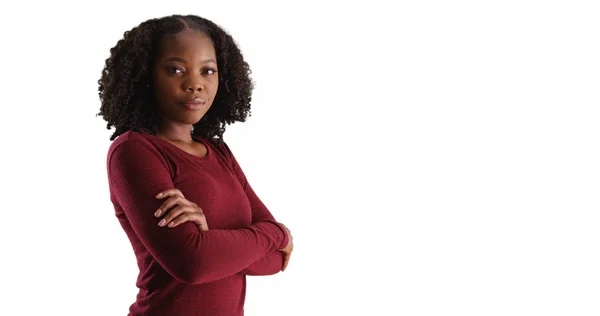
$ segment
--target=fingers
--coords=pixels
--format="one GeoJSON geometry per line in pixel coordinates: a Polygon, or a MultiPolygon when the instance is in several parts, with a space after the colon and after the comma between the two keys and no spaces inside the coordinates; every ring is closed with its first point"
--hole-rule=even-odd
{"type": "Polygon", "coordinates": [[[173,220],[178,217],[185,213],[191,213],[189,208],[191,207],[189,206],[184,206],[178,205],[178,206],[169,211],[167,215],[160,221],[158,225],[162,227],[166,226],[171,227],[173,227],[173,220]]]}
{"type": "Polygon", "coordinates": [[[174,188],[173,189],[169,189],[161,192],[156,195],[155,197],[158,198],[164,198],[170,196],[178,195],[182,197],[184,197],[183,193],[178,189],[174,188]]]}
{"type": "Polygon", "coordinates": [[[281,270],[283,273],[286,270],[291,256],[291,252],[284,252],[284,261],[283,266],[281,270]]]}
{"type": "Polygon", "coordinates": [[[287,253],[284,253],[284,257],[283,264],[281,271],[284,272],[286,269],[289,261],[289,257],[287,253]]]}
{"type": "Polygon", "coordinates": [[[158,224],[159,226],[164,227],[166,226],[172,228],[179,226],[181,224],[189,221],[195,223],[200,231],[205,231],[209,230],[205,216],[200,207],[194,206],[185,205],[185,206],[178,205],[178,206],[168,212],[168,213],[158,224]]]}
{"type": "Polygon", "coordinates": [[[291,232],[287,226],[286,226],[282,223],[280,223],[285,229],[289,237],[288,245],[283,249],[280,250],[283,252],[284,259],[281,271],[283,272],[287,269],[293,250],[293,238],[291,232]]]}
{"type": "Polygon", "coordinates": [[[168,213],[159,223],[159,226],[163,227],[165,226],[173,228],[178,226],[183,223],[190,221],[195,223],[200,231],[205,231],[209,230],[205,217],[201,209],[194,203],[186,199],[183,194],[179,189],[174,188],[163,191],[156,195],[157,199],[169,198],[162,203],[155,213],[155,217],[159,217],[168,213]]]}
{"type": "Polygon", "coordinates": [[[202,215],[201,218],[198,219],[200,220],[194,221],[197,227],[201,232],[208,231],[209,229],[206,219],[204,215],[202,215]]]}
{"type": "Polygon", "coordinates": [[[208,226],[204,214],[195,212],[195,213],[185,212],[175,218],[167,224],[168,227],[173,228],[179,226],[179,225],[189,221],[195,223],[197,227],[198,227],[200,231],[208,231],[208,226]]]}
{"type": "Polygon", "coordinates": [[[185,206],[197,206],[196,204],[186,199],[181,195],[178,194],[171,197],[161,204],[161,205],[157,210],[154,215],[158,217],[165,213],[165,212],[171,208],[176,205],[185,206]]]}

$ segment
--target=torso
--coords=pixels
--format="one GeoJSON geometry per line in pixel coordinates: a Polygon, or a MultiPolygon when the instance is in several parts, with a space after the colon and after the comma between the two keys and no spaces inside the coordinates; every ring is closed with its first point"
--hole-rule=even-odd
{"type": "MultiPolygon", "coordinates": [[[[249,226],[252,222],[252,206],[242,184],[231,168],[233,162],[231,154],[228,149],[215,147],[212,142],[199,138],[193,142],[171,142],[155,135],[133,132],[127,132],[112,143],[111,150],[118,148],[117,146],[135,146],[153,154],[127,158],[139,160],[148,159],[145,165],[161,171],[147,177],[148,181],[156,181],[160,187],[172,187],[180,189],[186,199],[201,206],[211,230],[231,230],[249,226]],[[192,159],[196,156],[201,158],[192,159]]],[[[114,190],[115,186],[111,185],[111,199],[115,206],[115,212],[132,245],[140,271],[138,277],[140,290],[135,303],[130,306],[130,315],[243,315],[243,304],[245,299],[246,279],[245,274],[237,273],[212,282],[200,284],[185,284],[173,278],[144,246],[143,239],[133,228],[132,222],[142,223],[152,217],[141,210],[151,210],[160,204],[150,194],[147,200],[140,201],[139,209],[132,210],[133,217],[127,216],[117,196],[124,197],[123,193],[114,190]]],[[[145,188],[144,179],[136,179],[140,188],[145,188]]],[[[109,183],[115,183],[120,178],[109,178],[109,183]]],[[[179,256],[178,252],[172,252],[171,256],[179,256]]],[[[191,238],[184,238],[183,242],[189,242],[191,238]]],[[[228,257],[223,260],[233,260],[228,257]]]]}

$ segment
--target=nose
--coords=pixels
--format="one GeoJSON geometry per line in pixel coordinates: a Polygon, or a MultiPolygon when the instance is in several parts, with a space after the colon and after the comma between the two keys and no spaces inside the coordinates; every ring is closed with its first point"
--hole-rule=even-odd
{"type": "Polygon", "coordinates": [[[204,84],[201,79],[202,78],[190,78],[182,83],[182,87],[185,91],[193,93],[201,91],[204,89],[204,84]]]}

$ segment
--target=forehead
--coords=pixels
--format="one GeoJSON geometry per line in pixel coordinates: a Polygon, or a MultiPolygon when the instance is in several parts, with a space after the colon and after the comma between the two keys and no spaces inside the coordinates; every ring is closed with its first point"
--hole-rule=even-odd
{"type": "Polygon", "coordinates": [[[165,35],[160,41],[158,54],[162,57],[168,57],[172,55],[183,56],[187,56],[191,58],[195,56],[199,56],[215,58],[215,53],[214,46],[210,38],[205,34],[199,31],[193,30],[186,30],[175,34],[165,35]]]}

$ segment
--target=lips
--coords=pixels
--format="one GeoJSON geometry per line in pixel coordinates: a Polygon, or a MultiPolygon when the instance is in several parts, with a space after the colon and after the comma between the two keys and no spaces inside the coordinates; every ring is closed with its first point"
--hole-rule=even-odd
{"type": "Polygon", "coordinates": [[[205,100],[198,98],[194,98],[196,99],[190,99],[183,102],[181,102],[181,104],[190,109],[197,109],[203,106],[206,102],[205,100]]]}

